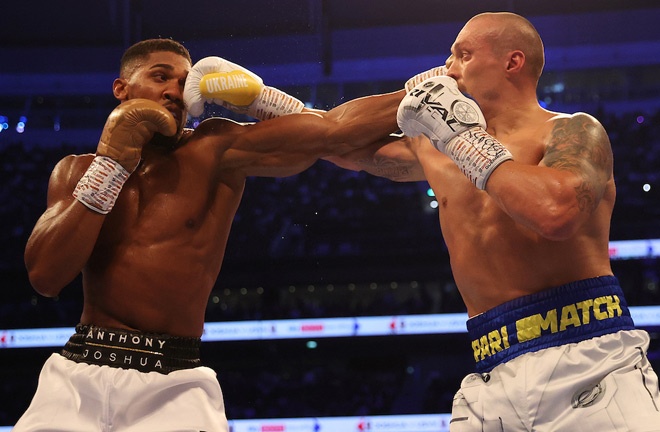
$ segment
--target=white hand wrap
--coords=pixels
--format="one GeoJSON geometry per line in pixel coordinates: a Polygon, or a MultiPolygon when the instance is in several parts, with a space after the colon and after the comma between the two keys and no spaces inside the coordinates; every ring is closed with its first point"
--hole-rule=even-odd
{"type": "Polygon", "coordinates": [[[108,157],[102,156],[96,156],[85,173],[79,181],[73,193],[74,197],[88,208],[100,214],[106,214],[111,211],[124,184],[129,177],[130,173],[116,161],[108,157]]]}
{"type": "Polygon", "coordinates": [[[251,116],[260,120],[265,120],[285,115],[299,113],[302,111],[305,106],[303,102],[287,94],[276,88],[265,86],[260,95],[253,104],[246,109],[246,114],[251,116]]]}
{"type": "Polygon", "coordinates": [[[484,190],[489,177],[496,167],[505,161],[512,160],[512,156],[508,150],[499,142],[481,127],[474,127],[463,132],[448,142],[443,152],[451,158],[470,181],[480,190],[484,190]]]}
{"type": "Polygon", "coordinates": [[[447,67],[443,65],[444,66],[438,66],[416,75],[407,80],[404,87],[407,92],[409,92],[416,86],[422,82],[430,78],[439,76],[443,76],[447,74],[447,67]]]}

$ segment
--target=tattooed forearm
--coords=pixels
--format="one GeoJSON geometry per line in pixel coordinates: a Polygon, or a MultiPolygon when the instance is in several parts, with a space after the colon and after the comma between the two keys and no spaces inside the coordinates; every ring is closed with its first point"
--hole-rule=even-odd
{"type": "Polygon", "coordinates": [[[372,159],[361,159],[356,161],[363,170],[377,176],[387,178],[394,181],[408,181],[413,171],[413,163],[403,162],[382,158],[374,158],[372,159]]]}
{"type": "Polygon", "coordinates": [[[552,131],[543,160],[543,164],[556,169],[569,171],[579,176],[581,184],[575,188],[577,202],[581,211],[592,212],[597,205],[612,171],[612,153],[608,138],[603,129],[588,115],[576,115],[574,116],[555,120],[555,124],[552,131]]]}

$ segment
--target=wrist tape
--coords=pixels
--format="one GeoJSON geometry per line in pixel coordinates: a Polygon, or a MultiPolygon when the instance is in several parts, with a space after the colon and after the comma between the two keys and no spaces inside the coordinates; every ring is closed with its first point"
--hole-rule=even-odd
{"type": "Polygon", "coordinates": [[[435,67],[424,72],[418,74],[408,79],[404,86],[406,92],[410,92],[416,86],[426,80],[430,78],[439,76],[443,76],[447,74],[447,69],[445,65],[441,66],[435,67]]]}
{"type": "Polygon", "coordinates": [[[130,174],[127,170],[116,161],[108,157],[102,156],[96,156],[85,173],[79,181],[73,193],[74,197],[88,208],[100,214],[106,214],[111,211],[123,186],[130,174]]]}
{"type": "Polygon", "coordinates": [[[285,115],[299,113],[303,110],[304,106],[303,102],[289,95],[278,89],[272,87],[264,86],[260,95],[248,109],[247,114],[260,120],[266,120],[285,115]]]}
{"type": "Polygon", "coordinates": [[[485,189],[487,180],[492,172],[503,162],[513,159],[511,154],[502,144],[480,127],[475,127],[464,131],[447,143],[444,151],[456,164],[459,168],[476,187],[481,190],[485,189]]]}

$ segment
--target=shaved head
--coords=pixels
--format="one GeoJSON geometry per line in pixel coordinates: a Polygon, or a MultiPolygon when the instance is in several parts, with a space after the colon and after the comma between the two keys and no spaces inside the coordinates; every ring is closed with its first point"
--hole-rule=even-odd
{"type": "Polygon", "coordinates": [[[517,50],[522,51],[525,55],[525,69],[537,82],[540,77],[545,63],[543,43],[539,34],[530,21],[519,15],[507,12],[497,12],[495,13],[482,13],[469,20],[465,27],[470,27],[473,32],[475,28],[479,29],[480,36],[484,38],[484,43],[489,44],[496,55],[503,55],[509,52],[517,50]]]}

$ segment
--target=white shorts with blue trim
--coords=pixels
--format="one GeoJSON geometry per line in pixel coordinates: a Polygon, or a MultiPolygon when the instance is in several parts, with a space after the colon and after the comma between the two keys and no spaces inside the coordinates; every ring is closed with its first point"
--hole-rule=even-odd
{"type": "Polygon", "coordinates": [[[467,324],[471,340],[477,372],[466,377],[454,399],[450,432],[571,432],[575,431],[604,432],[660,432],[660,395],[657,376],[646,357],[649,341],[649,333],[635,328],[621,288],[615,276],[605,276],[574,282],[509,301],[469,320],[467,324]]]}
{"type": "Polygon", "coordinates": [[[648,333],[641,330],[625,330],[575,343],[526,353],[497,366],[489,372],[471,374],[464,378],[459,391],[454,398],[450,432],[565,432],[579,431],[600,432],[660,432],[660,397],[657,377],[645,356],[649,341],[648,333]]]}

